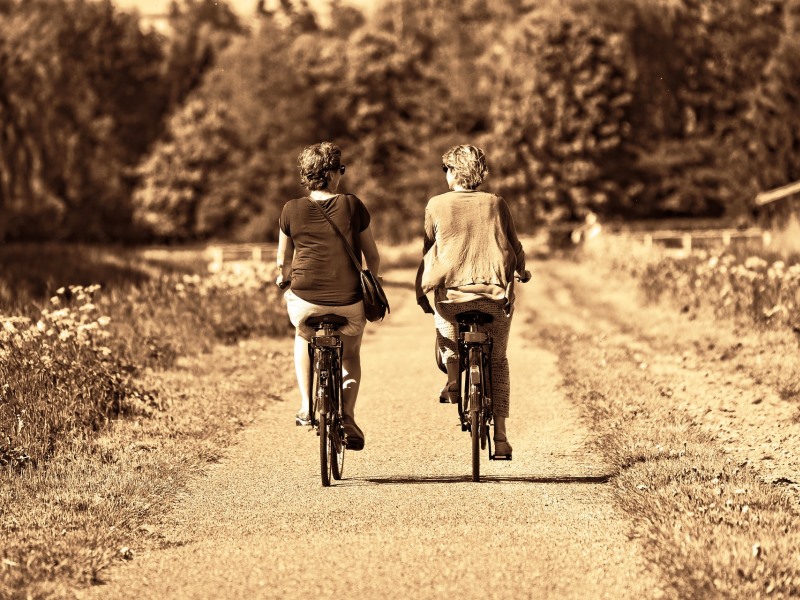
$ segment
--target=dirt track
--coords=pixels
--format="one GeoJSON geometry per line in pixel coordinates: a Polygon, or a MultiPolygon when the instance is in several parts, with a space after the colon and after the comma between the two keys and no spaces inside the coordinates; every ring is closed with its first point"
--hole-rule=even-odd
{"type": "Polygon", "coordinates": [[[526,320],[536,302],[536,285],[520,290],[509,352],[512,374],[512,402],[509,435],[515,449],[513,462],[483,462],[484,483],[470,482],[469,437],[458,428],[456,410],[435,400],[443,377],[432,362],[433,321],[414,304],[410,272],[389,276],[393,313],[385,323],[369,326],[362,351],[364,376],[357,417],[366,435],[366,449],[346,455],[345,478],[326,490],[320,487],[317,438],[291,421],[298,402],[293,393],[267,410],[223,459],[193,484],[172,515],[166,516],[168,548],[139,556],[108,574],[108,583],[88,591],[86,598],[325,598],[343,595],[362,598],[490,598],[513,597],[552,598],[658,598],[657,575],[647,571],[626,523],[612,507],[608,468],[587,446],[590,436],[575,408],[563,397],[555,357],[526,339],[526,320]]]}

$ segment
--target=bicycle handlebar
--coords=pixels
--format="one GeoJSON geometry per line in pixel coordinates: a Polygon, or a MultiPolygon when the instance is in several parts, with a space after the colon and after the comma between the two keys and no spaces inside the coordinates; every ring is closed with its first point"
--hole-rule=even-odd
{"type": "Polygon", "coordinates": [[[286,289],[291,284],[291,280],[285,280],[275,284],[281,289],[286,289]]]}

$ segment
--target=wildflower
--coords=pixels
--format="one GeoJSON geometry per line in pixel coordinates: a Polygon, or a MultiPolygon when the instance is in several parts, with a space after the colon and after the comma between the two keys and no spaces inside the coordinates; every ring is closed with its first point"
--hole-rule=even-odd
{"type": "Polygon", "coordinates": [[[108,325],[112,319],[108,316],[102,316],[97,319],[97,323],[101,326],[104,327],[108,325]]]}
{"type": "Polygon", "coordinates": [[[766,268],[768,264],[767,261],[760,257],[755,256],[751,256],[746,259],[744,265],[746,269],[751,270],[762,269],[766,268]]]}
{"type": "Polygon", "coordinates": [[[60,331],[58,336],[61,341],[65,341],[72,337],[72,334],[68,329],[64,329],[60,331]]]}

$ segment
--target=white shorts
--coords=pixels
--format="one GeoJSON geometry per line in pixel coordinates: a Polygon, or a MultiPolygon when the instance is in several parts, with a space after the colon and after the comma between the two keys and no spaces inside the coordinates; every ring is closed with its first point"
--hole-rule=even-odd
{"type": "Polygon", "coordinates": [[[300,298],[289,289],[284,295],[290,320],[295,327],[298,335],[307,340],[313,337],[314,329],[305,325],[305,321],[310,317],[328,314],[335,314],[347,318],[349,322],[338,330],[341,334],[349,336],[357,336],[363,332],[366,324],[366,320],[363,301],[358,302],[354,304],[342,306],[331,306],[312,304],[300,298]]]}

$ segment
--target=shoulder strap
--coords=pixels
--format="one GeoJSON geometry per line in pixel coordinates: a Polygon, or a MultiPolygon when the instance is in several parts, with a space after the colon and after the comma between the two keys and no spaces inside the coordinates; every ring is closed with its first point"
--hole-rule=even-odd
{"type": "Polygon", "coordinates": [[[359,272],[362,270],[361,261],[358,260],[353,249],[341,232],[325,211],[319,204],[319,203],[309,198],[309,202],[317,208],[334,230],[342,241],[351,259],[359,272]]]}

